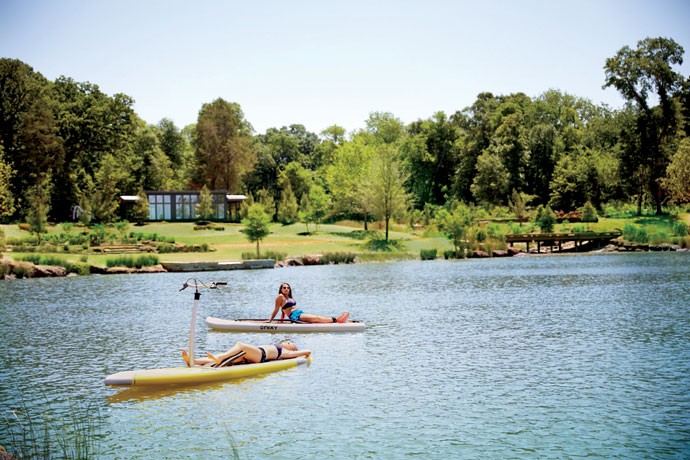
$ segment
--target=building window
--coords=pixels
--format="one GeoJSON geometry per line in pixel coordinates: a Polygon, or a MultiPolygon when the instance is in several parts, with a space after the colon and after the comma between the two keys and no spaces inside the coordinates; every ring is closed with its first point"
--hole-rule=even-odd
{"type": "Polygon", "coordinates": [[[213,200],[214,218],[220,220],[225,220],[226,216],[226,208],[227,204],[226,200],[225,193],[220,194],[213,194],[212,198],[213,200]]]}
{"type": "Polygon", "coordinates": [[[176,196],[176,220],[192,220],[196,218],[196,206],[198,202],[199,196],[194,194],[181,194],[176,196]]]}
{"type": "Polygon", "coordinates": [[[171,196],[166,194],[156,194],[148,193],[149,207],[149,220],[170,220],[172,216],[171,196]]]}

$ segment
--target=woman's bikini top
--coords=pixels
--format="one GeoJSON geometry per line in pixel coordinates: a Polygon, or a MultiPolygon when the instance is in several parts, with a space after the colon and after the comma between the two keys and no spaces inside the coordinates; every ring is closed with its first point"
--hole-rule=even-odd
{"type": "Polygon", "coordinates": [[[294,299],[290,298],[289,297],[286,301],[286,302],[281,308],[284,310],[290,309],[296,305],[296,301],[294,299]]]}

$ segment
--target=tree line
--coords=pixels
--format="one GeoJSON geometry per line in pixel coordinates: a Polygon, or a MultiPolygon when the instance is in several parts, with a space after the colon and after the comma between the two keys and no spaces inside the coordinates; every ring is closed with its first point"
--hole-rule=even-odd
{"type": "Polygon", "coordinates": [[[634,48],[624,47],[604,63],[603,86],[615,88],[627,102],[619,111],[551,88],[533,99],[522,93],[499,95],[481,92],[472,105],[449,115],[443,112],[404,125],[393,113],[371,112],[364,128],[350,133],[336,124],[317,134],[298,124],[255,133],[239,104],[219,99],[202,105],[195,124],[180,128],[167,118],[154,125],[146,124],[133,110],[134,99],[124,94],[106,95],[94,84],[62,76],[51,82],[26,63],[16,59],[0,59],[0,220],[21,221],[42,214],[55,221],[73,220],[75,206],[101,223],[118,220],[118,195],[141,195],[146,190],[221,190],[245,194],[268,210],[273,220],[285,223],[300,221],[318,224],[327,219],[379,220],[387,223],[405,216],[418,221],[442,207],[451,210],[456,203],[488,207],[524,205],[570,211],[589,203],[596,207],[611,201],[637,202],[639,212],[647,202],[662,214],[664,204],[690,202],[690,82],[673,68],[683,62],[684,49],[670,38],[645,38],[634,48]]]}

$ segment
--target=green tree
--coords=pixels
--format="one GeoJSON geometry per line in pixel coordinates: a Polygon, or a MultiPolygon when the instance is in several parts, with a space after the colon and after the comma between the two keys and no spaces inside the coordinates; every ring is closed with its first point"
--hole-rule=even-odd
{"type": "Polygon", "coordinates": [[[676,203],[686,203],[690,202],[690,138],[684,138],[680,144],[678,149],[673,156],[667,169],[666,176],[663,181],[663,186],[668,190],[671,197],[676,203]]]}
{"type": "Polygon", "coordinates": [[[477,172],[471,186],[471,190],[474,197],[478,202],[493,205],[503,204],[507,195],[510,182],[509,178],[510,174],[499,155],[486,151],[480,155],[477,161],[477,172]]]}
{"type": "Polygon", "coordinates": [[[590,201],[587,201],[584,205],[580,210],[582,217],[582,221],[587,223],[592,222],[598,222],[598,215],[596,209],[590,201]]]}
{"type": "Polygon", "coordinates": [[[99,168],[95,173],[93,183],[89,184],[90,208],[93,212],[94,217],[103,222],[112,222],[115,218],[119,207],[118,198],[120,191],[119,185],[127,176],[127,171],[122,169],[119,161],[113,155],[105,154],[99,168]]]}
{"type": "Polygon", "coordinates": [[[159,147],[168,159],[172,170],[172,174],[171,183],[169,187],[176,190],[184,190],[190,188],[194,166],[194,154],[187,136],[179,129],[175,125],[172,120],[164,118],[158,123],[156,132],[158,137],[158,143],[159,147]]]}
{"type": "Polygon", "coordinates": [[[382,144],[377,146],[365,176],[362,186],[362,198],[370,203],[373,214],[385,222],[385,241],[388,243],[390,223],[391,219],[404,213],[408,208],[409,196],[404,186],[407,176],[402,167],[398,147],[393,144],[382,144]]]}
{"type": "Polygon", "coordinates": [[[648,190],[656,205],[656,213],[661,214],[664,195],[660,180],[664,177],[672,153],[675,149],[675,142],[682,128],[683,122],[678,98],[685,83],[685,77],[673,70],[672,65],[682,65],[684,49],[672,39],[660,37],[642,39],[634,50],[625,45],[614,57],[606,60],[606,82],[604,87],[615,87],[625,99],[636,105],[639,111],[638,124],[638,132],[640,136],[640,154],[631,158],[640,172],[636,178],[645,181],[644,185],[648,190]],[[657,106],[651,106],[650,92],[655,92],[655,98],[658,102],[657,106]]]}
{"type": "MultiPolygon", "coordinates": [[[[80,83],[66,77],[60,77],[55,81],[54,86],[58,133],[64,144],[64,160],[55,170],[54,178],[55,190],[53,201],[53,213],[55,217],[62,220],[69,217],[72,205],[79,199],[79,194],[88,187],[90,181],[99,186],[104,178],[96,178],[96,173],[103,167],[102,162],[115,162],[118,177],[116,185],[118,189],[136,191],[141,184],[135,183],[136,175],[133,170],[133,144],[142,123],[135,114],[132,107],[134,103],[132,97],[119,93],[111,97],[102,92],[98,85],[87,82],[80,83]]],[[[94,205],[93,212],[105,212],[101,205],[99,211],[94,205]]],[[[108,203],[109,206],[117,206],[115,195],[113,203],[108,203]]]]}
{"type": "Polygon", "coordinates": [[[289,225],[297,222],[299,215],[299,206],[289,182],[288,182],[281,192],[281,198],[278,206],[277,219],[280,222],[285,225],[289,225]]]}
{"type": "Polygon", "coordinates": [[[305,224],[314,223],[317,233],[320,225],[327,215],[329,207],[329,198],[324,189],[319,185],[314,184],[311,188],[308,195],[308,199],[304,201],[305,205],[300,216],[305,224]]]}
{"type": "MultiPolygon", "coordinates": [[[[15,198],[16,211],[21,215],[25,215],[30,204],[26,202],[27,191],[34,186],[36,178],[51,174],[55,180],[55,174],[62,169],[64,158],[63,142],[58,134],[55,119],[55,108],[52,84],[30,66],[16,59],[0,58],[0,143],[3,147],[5,161],[14,172],[10,179],[9,191],[15,198]]],[[[62,190],[58,187],[54,187],[57,194],[62,190]]]]}
{"type": "Polygon", "coordinates": [[[52,183],[50,176],[46,175],[38,179],[28,191],[27,201],[31,204],[27,214],[27,221],[31,227],[31,231],[36,234],[40,245],[42,234],[47,232],[48,214],[50,210],[50,199],[52,183]]]}
{"type": "Polygon", "coordinates": [[[197,165],[197,182],[207,184],[210,189],[226,189],[231,192],[237,192],[241,187],[241,177],[251,169],[253,162],[253,142],[251,134],[252,130],[251,126],[245,119],[239,104],[227,102],[220,98],[211,103],[204,104],[200,110],[195,132],[196,161],[197,165]]]}
{"type": "Polygon", "coordinates": [[[15,209],[14,202],[15,202],[14,197],[11,191],[11,180],[14,172],[10,165],[4,161],[3,148],[2,144],[0,142],[0,221],[5,218],[9,217],[14,213],[15,209]]]}
{"type": "Polygon", "coordinates": [[[137,195],[138,199],[133,206],[130,216],[140,225],[149,218],[149,203],[148,198],[143,188],[140,189],[137,195]]]}
{"type": "Polygon", "coordinates": [[[332,163],[323,169],[323,175],[332,199],[332,215],[346,218],[364,220],[364,229],[368,230],[368,222],[371,211],[371,205],[364,192],[365,176],[376,149],[375,145],[368,143],[366,135],[356,134],[351,141],[342,143],[334,151],[332,163]]]}
{"type": "Polygon", "coordinates": [[[247,217],[241,221],[244,226],[243,232],[250,242],[256,242],[257,258],[260,258],[260,243],[264,238],[270,234],[269,223],[270,225],[270,218],[262,205],[258,203],[254,203],[247,209],[247,217]]]}
{"type": "Polygon", "coordinates": [[[444,204],[452,187],[454,175],[460,163],[460,151],[459,146],[460,130],[446,116],[444,112],[437,112],[431,119],[412,123],[408,128],[410,136],[403,145],[403,151],[409,164],[409,182],[417,207],[421,208],[425,203],[438,204],[444,204]]]}
{"type": "Polygon", "coordinates": [[[469,243],[470,231],[474,224],[476,219],[471,209],[463,204],[455,204],[450,211],[442,207],[437,213],[436,218],[437,225],[447,238],[452,242],[456,256],[464,257],[466,249],[469,243]]]}
{"type": "Polygon", "coordinates": [[[298,201],[300,200],[304,194],[308,194],[310,189],[314,183],[314,172],[306,168],[296,161],[292,161],[283,167],[279,173],[278,178],[278,184],[280,189],[284,189],[287,185],[289,183],[298,201]]]}
{"type": "Polygon", "coordinates": [[[540,228],[542,232],[548,233],[553,231],[556,221],[556,216],[551,208],[548,204],[545,206],[539,205],[536,211],[536,215],[535,220],[537,224],[540,228]]]}
{"type": "Polygon", "coordinates": [[[163,190],[174,188],[174,168],[170,159],[159,146],[159,138],[156,127],[146,125],[141,121],[132,140],[131,151],[126,154],[131,165],[132,174],[128,181],[126,188],[134,191],[139,187],[149,190],[163,190]]]}
{"type": "Polygon", "coordinates": [[[488,92],[479,94],[473,105],[454,114],[451,118],[451,122],[460,130],[461,134],[458,140],[459,153],[458,166],[453,181],[453,194],[461,201],[470,202],[473,198],[471,187],[475,175],[477,159],[490,146],[494,128],[492,121],[492,115],[500,103],[500,99],[488,92]]]}
{"type": "Polygon", "coordinates": [[[518,221],[520,227],[522,223],[528,221],[527,206],[528,202],[532,200],[533,196],[520,192],[515,189],[514,188],[511,195],[511,199],[509,202],[509,206],[518,221]]]}
{"type": "Polygon", "coordinates": [[[213,216],[214,212],[213,201],[212,196],[208,188],[205,184],[200,190],[199,201],[197,204],[195,209],[197,217],[201,219],[206,220],[213,216]]]}

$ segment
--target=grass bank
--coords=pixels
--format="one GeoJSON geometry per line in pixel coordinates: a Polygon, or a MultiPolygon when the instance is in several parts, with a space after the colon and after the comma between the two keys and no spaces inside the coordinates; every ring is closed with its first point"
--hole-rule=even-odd
{"type": "MultiPolygon", "coordinates": [[[[321,225],[317,232],[312,224],[308,233],[306,225],[299,223],[291,225],[271,224],[271,232],[260,244],[260,254],[273,253],[283,254],[288,258],[315,254],[350,253],[356,255],[360,261],[419,259],[421,251],[436,250],[440,258],[445,251],[453,250],[452,244],[443,234],[433,227],[414,229],[406,225],[393,225],[388,237],[397,243],[386,251],[372,250],[371,245],[367,245],[371,235],[364,235],[362,223],[347,221],[321,225]]],[[[111,242],[117,241],[126,234],[137,233],[163,240],[173,241],[178,245],[202,245],[210,249],[206,252],[160,252],[156,254],[160,262],[194,262],[235,261],[242,260],[243,253],[256,253],[256,244],[249,242],[242,231],[243,225],[224,223],[219,225],[223,229],[209,229],[195,230],[195,224],[190,222],[179,223],[153,222],[138,226],[127,224],[125,228],[109,228],[111,242]]],[[[641,230],[651,240],[672,240],[678,222],[690,223],[690,214],[630,217],[622,218],[602,218],[596,223],[563,222],[555,225],[554,232],[574,232],[583,231],[606,232],[634,227],[641,230]]],[[[93,252],[92,248],[85,244],[75,245],[59,244],[48,250],[36,250],[42,253],[55,253],[70,262],[107,266],[108,260],[117,256],[93,252]]],[[[493,227],[503,234],[537,231],[533,222],[519,227],[513,222],[486,220],[479,225],[485,228],[493,227]]],[[[7,242],[29,237],[30,233],[16,225],[0,225],[7,242]]],[[[89,228],[61,225],[48,226],[48,235],[71,234],[88,234],[89,228]]],[[[0,249],[7,257],[18,258],[29,254],[21,251],[8,252],[0,249]]],[[[383,232],[383,225],[379,223],[369,224],[369,231],[383,232]]]]}

